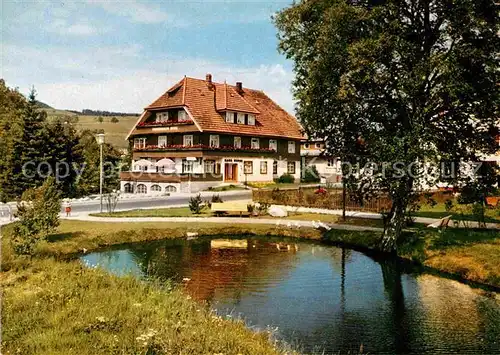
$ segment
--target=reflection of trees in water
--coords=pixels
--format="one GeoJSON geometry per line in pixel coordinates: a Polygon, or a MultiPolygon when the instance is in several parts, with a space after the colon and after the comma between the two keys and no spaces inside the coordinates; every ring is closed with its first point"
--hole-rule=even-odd
{"type": "Polygon", "coordinates": [[[246,248],[217,247],[211,248],[209,239],[191,241],[179,241],[135,248],[131,251],[145,274],[162,279],[171,278],[180,282],[180,275],[190,278],[190,281],[185,283],[186,290],[196,298],[211,301],[216,293],[222,298],[231,298],[237,301],[247,292],[256,291],[267,286],[275,280],[284,278],[287,273],[291,272],[295,253],[298,248],[285,242],[272,242],[255,239],[248,239],[246,248]]]}
{"type": "Polygon", "coordinates": [[[179,276],[182,271],[182,263],[184,256],[186,253],[185,246],[183,241],[177,241],[167,240],[163,242],[135,246],[129,250],[138,266],[140,266],[142,273],[147,276],[163,280],[170,279],[179,281],[179,276]]]}
{"type": "Polygon", "coordinates": [[[386,326],[393,338],[394,347],[397,353],[407,353],[409,350],[409,342],[408,325],[406,321],[406,314],[404,294],[402,285],[400,264],[396,259],[388,258],[380,261],[383,279],[385,294],[388,299],[390,307],[389,311],[390,315],[386,318],[387,324],[386,326]]]}

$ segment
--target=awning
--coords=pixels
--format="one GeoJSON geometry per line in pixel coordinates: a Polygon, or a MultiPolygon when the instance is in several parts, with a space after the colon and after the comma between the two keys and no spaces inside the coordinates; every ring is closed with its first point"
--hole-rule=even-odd
{"type": "Polygon", "coordinates": [[[175,166],[175,162],[171,159],[167,158],[164,158],[156,162],[155,166],[160,167],[173,167],[175,166]]]}
{"type": "Polygon", "coordinates": [[[133,163],[134,166],[139,166],[141,167],[146,166],[146,167],[155,166],[153,165],[155,164],[150,161],[145,159],[141,159],[133,163]]]}

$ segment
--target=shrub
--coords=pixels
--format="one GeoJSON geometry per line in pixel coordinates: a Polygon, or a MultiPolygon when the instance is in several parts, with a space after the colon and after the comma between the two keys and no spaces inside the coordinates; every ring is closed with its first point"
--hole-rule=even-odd
{"type": "Polygon", "coordinates": [[[29,189],[23,193],[21,201],[18,202],[16,215],[20,220],[14,225],[12,242],[14,251],[19,254],[32,255],[37,244],[46,238],[59,224],[59,214],[61,209],[60,198],[60,193],[57,188],[54,177],[49,177],[41,187],[29,189]]]}
{"type": "Polygon", "coordinates": [[[294,183],[295,179],[292,175],[288,174],[282,174],[277,180],[278,183],[294,183]]]}
{"type": "Polygon", "coordinates": [[[320,176],[315,165],[313,165],[305,168],[304,173],[304,175],[302,179],[302,182],[307,183],[316,183],[320,182],[320,176]]]}
{"type": "Polygon", "coordinates": [[[194,197],[190,198],[189,203],[189,207],[190,211],[194,214],[200,214],[204,206],[203,205],[203,201],[201,197],[201,194],[199,194],[194,197]]]}
{"type": "Polygon", "coordinates": [[[110,122],[113,123],[118,123],[119,121],[117,117],[113,116],[112,118],[111,116],[110,122]]]}
{"type": "Polygon", "coordinates": [[[445,207],[445,209],[448,213],[449,212],[453,209],[453,201],[451,199],[447,199],[444,203],[445,207]]]}
{"type": "Polygon", "coordinates": [[[222,203],[223,201],[221,197],[217,194],[213,194],[215,195],[212,195],[211,199],[211,203],[222,203]]]}
{"type": "Polygon", "coordinates": [[[478,222],[478,224],[480,228],[484,228],[486,227],[485,218],[485,207],[482,203],[478,202],[477,202],[472,205],[472,213],[474,217],[478,222]]]}

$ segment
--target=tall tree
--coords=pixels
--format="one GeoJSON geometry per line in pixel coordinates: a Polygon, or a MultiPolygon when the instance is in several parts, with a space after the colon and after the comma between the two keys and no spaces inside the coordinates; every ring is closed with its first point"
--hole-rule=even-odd
{"type": "Polygon", "coordinates": [[[370,160],[380,170],[367,169],[372,174],[356,174],[350,176],[359,185],[389,193],[393,203],[382,239],[382,248],[387,251],[396,251],[408,207],[414,195],[429,174],[416,175],[429,165],[441,161],[478,161],[480,153],[491,153],[495,148],[494,135],[499,114],[499,22],[498,8],[493,0],[307,0],[295,4],[277,14],[275,20],[279,33],[279,47],[294,63],[295,79],[293,83],[294,95],[298,102],[296,115],[310,133],[326,138],[330,153],[339,156],[346,154],[352,157],[360,156],[358,149],[363,149],[363,159],[370,160]]]}
{"type": "Polygon", "coordinates": [[[7,87],[3,79],[0,82],[0,202],[4,202],[16,195],[16,187],[12,177],[13,172],[16,164],[16,160],[13,154],[15,141],[14,137],[21,135],[23,130],[22,116],[26,102],[25,98],[16,90],[7,87]]]}
{"type": "MultiPolygon", "coordinates": [[[[87,130],[81,131],[79,143],[74,149],[81,154],[83,158],[83,164],[80,168],[80,174],[77,179],[77,194],[83,196],[99,192],[100,175],[99,171],[100,163],[100,150],[95,137],[98,132],[87,130]]],[[[103,147],[104,175],[104,179],[103,188],[104,192],[109,192],[115,189],[119,188],[119,167],[121,159],[121,153],[110,144],[105,143],[103,147]]]]}

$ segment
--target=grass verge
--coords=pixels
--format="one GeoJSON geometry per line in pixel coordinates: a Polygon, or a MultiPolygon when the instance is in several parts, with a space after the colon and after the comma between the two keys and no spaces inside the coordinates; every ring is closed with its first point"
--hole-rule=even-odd
{"type": "Polygon", "coordinates": [[[192,300],[179,290],[170,288],[168,284],[146,283],[130,277],[117,277],[98,269],[85,268],[78,261],[60,262],[50,259],[37,259],[31,261],[29,267],[21,271],[4,273],[0,279],[3,291],[2,330],[2,348],[5,354],[15,353],[30,354],[66,354],[74,352],[80,354],[109,354],[113,353],[158,354],[278,354],[278,350],[269,340],[269,334],[250,332],[242,322],[220,319],[206,307],[192,300]]]}
{"type": "MultiPolygon", "coordinates": [[[[427,204],[421,205],[419,210],[411,214],[417,217],[438,218],[443,218],[450,215],[452,216],[452,220],[459,221],[459,220],[472,221],[477,221],[477,217],[471,213],[467,214],[468,213],[462,214],[457,212],[451,211],[447,211],[444,203],[437,203],[434,207],[427,204]]],[[[500,210],[493,208],[486,208],[485,213],[485,223],[500,223],[500,210]]],[[[456,200],[452,200],[455,206],[457,206],[456,200]]]]}

